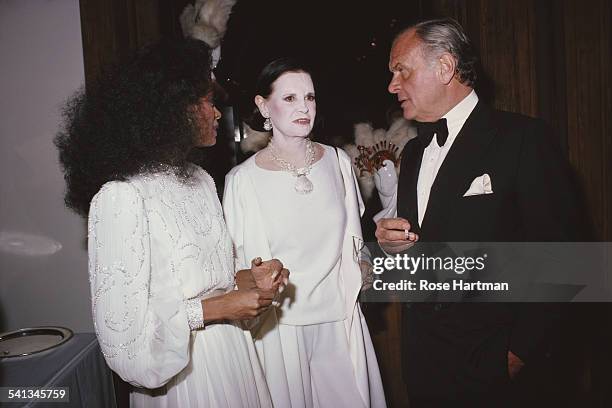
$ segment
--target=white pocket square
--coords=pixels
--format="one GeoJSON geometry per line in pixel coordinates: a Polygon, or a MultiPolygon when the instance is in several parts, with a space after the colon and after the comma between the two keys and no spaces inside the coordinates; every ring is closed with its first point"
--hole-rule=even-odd
{"type": "Polygon", "coordinates": [[[471,196],[488,194],[492,194],[493,192],[492,186],[491,179],[489,175],[485,173],[485,174],[475,178],[472,182],[468,190],[464,193],[463,197],[471,196]]]}

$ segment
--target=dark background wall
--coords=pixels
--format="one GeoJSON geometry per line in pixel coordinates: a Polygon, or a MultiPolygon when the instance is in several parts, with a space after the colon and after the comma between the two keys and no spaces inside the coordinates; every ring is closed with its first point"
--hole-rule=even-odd
{"type": "MultiPolygon", "coordinates": [[[[583,219],[592,224],[598,240],[612,241],[612,160],[610,62],[612,35],[610,27],[612,8],[609,0],[380,0],[373,2],[345,1],[308,1],[240,0],[234,8],[222,49],[222,59],[216,73],[221,84],[229,91],[231,104],[247,112],[255,76],[266,62],[279,55],[297,55],[309,60],[315,67],[319,116],[325,118],[316,137],[335,144],[351,139],[353,122],[369,120],[377,127],[386,126],[386,117],[396,104],[386,90],[390,75],[387,68],[389,46],[394,32],[401,26],[423,18],[447,16],[457,19],[466,29],[480,53],[484,75],[478,87],[479,94],[498,108],[540,117],[549,123],[572,164],[583,189],[588,212],[583,219]]],[[[164,37],[181,37],[178,17],[188,0],[80,0],[86,81],[91,82],[105,64],[122,60],[135,49],[164,37]]],[[[578,319],[567,331],[568,344],[574,344],[573,354],[567,358],[567,366],[559,369],[570,371],[565,384],[559,384],[559,393],[567,392],[569,406],[612,406],[608,389],[611,381],[606,369],[609,360],[610,313],[605,305],[578,305],[572,311],[578,319]]],[[[401,345],[398,324],[400,309],[397,305],[377,306],[369,305],[368,316],[379,356],[389,402],[394,406],[405,406],[406,396],[401,381],[397,357],[401,345]]],[[[221,169],[217,177],[223,177],[224,163],[208,163],[221,169]]]]}

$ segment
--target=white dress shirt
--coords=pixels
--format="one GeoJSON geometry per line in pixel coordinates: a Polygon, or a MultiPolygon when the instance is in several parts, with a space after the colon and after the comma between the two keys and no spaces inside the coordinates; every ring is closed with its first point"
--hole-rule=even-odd
{"type": "Polygon", "coordinates": [[[422,158],[417,184],[418,216],[419,225],[421,226],[427,209],[431,188],[438,172],[457,136],[469,116],[475,107],[478,101],[478,95],[473,91],[447,113],[442,117],[446,119],[448,128],[448,137],[444,146],[440,147],[437,142],[437,135],[434,135],[431,142],[425,149],[422,158]]]}

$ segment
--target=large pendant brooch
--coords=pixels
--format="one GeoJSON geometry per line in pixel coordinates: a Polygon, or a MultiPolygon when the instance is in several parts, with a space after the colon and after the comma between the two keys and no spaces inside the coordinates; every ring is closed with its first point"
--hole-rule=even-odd
{"type": "Polygon", "coordinates": [[[305,160],[305,166],[301,168],[297,168],[293,165],[282,158],[278,157],[274,144],[270,141],[269,146],[272,159],[277,162],[280,167],[294,176],[296,179],[294,186],[294,190],[299,194],[310,194],[313,190],[313,183],[308,179],[307,175],[309,174],[315,159],[315,153],[313,143],[309,140],[307,140],[305,160]]]}
{"type": "Polygon", "coordinates": [[[295,191],[300,194],[309,194],[313,189],[313,185],[311,181],[307,178],[305,174],[298,174],[297,177],[294,187],[295,191]]]}

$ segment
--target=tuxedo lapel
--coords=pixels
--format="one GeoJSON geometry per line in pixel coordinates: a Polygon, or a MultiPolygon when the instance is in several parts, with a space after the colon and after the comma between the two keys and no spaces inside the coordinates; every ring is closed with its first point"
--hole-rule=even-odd
{"type": "Polygon", "coordinates": [[[431,189],[426,213],[421,226],[423,234],[439,238],[438,234],[447,223],[448,218],[451,214],[452,207],[463,195],[469,186],[469,182],[474,178],[474,171],[480,164],[482,158],[496,133],[490,108],[479,102],[466,121],[456,138],[438,172],[431,189]]]}
{"type": "Polygon", "coordinates": [[[407,219],[411,225],[411,232],[420,233],[420,227],[418,221],[417,183],[424,149],[418,139],[413,139],[407,143],[402,153],[402,158],[400,176],[398,191],[398,216],[407,219]]]}

